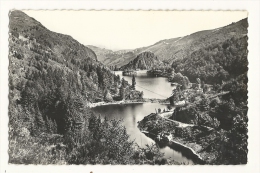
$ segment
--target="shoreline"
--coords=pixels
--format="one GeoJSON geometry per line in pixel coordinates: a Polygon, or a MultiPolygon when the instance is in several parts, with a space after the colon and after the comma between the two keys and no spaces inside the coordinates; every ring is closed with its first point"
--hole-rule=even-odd
{"type": "MultiPolygon", "coordinates": [[[[176,139],[178,140],[173,140],[169,141],[166,145],[169,147],[173,149],[179,149],[186,157],[191,159],[196,164],[205,164],[205,158],[203,158],[200,154],[196,152],[196,149],[188,145],[183,143],[177,138],[176,139]]],[[[158,99],[148,99],[146,98],[142,100],[128,100],[109,102],[102,102],[92,103],[88,103],[88,107],[90,108],[99,107],[97,106],[116,105],[132,104],[147,103],[151,103],[170,104],[165,101],[166,100],[158,99]]],[[[169,111],[169,112],[158,114],[159,116],[165,120],[169,120],[166,115],[167,113],[171,113],[170,114],[174,111],[169,111]]],[[[155,138],[154,138],[149,135],[147,136],[151,138],[151,139],[155,141],[155,138]]],[[[181,126],[178,122],[178,126],[180,126],[181,128],[181,126]]],[[[150,132],[147,133],[150,134],[150,132]]]]}
{"type": "Polygon", "coordinates": [[[145,101],[129,101],[131,102],[125,101],[116,101],[114,102],[102,102],[92,103],[88,103],[88,107],[91,108],[92,108],[100,106],[114,105],[129,104],[146,103],[145,101]]]}
{"type": "MultiPolygon", "coordinates": [[[[204,141],[194,141],[179,135],[183,132],[185,132],[186,127],[187,128],[192,130],[195,126],[196,127],[195,125],[187,124],[168,119],[167,117],[167,113],[162,113],[162,115],[158,114],[153,113],[148,115],[142,120],[140,122],[138,125],[139,130],[142,131],[142,132],[152,139],[155,140],[157,135],[163,133],[167,131],[170,131],[173,137],[174,138],[169,141],[165,144],[165,145],[173,149],[178,149],[188,157],[193,158],[197,163],[195,164],[200,164],[213,163],[214,161],[215,156],[216,158],[214,151],[206,151],[206,149],[210,144],[205,143],[207,144],[201,143],[204,141]],[[161,124],[166,122],[171,123],[172,123],[172,128],[163,128],[162,130],[154,132],[148,129],[153,129],[156,124],[161,124]],[[166,114],[164,118],[163,114],[166,114]],[[178,129],[177,133],[176,129],[178,129]],[[143,131],[147,132],[145,133],[143,131]]],[[[204,131],[210,132],[213,130],[208,128],[202,127],[206,129],[201,129],[201,133],[206,132],[204,131]]],[[[207,135],[203,137],[211,136],[210,135],[210,134],[207,135]]]]}
{"type": "Polygon", "coordinates": [[[87,103],[87,107],[92,108],[100,106],[113,105],[129,104],[147,103],[156,103],[165,104],[169,104],[169,103],[162,99],[155,99],[145,98],[142,100],[124,100],[120,101],[108,102],[101,102],[91,103],[87,103]]]}
{"type": "MultiPolygon", "coordinates": [[[[180,152],[186,157],[194,162],[195,166],[197,164],[201,164],[201,165],[206,163],[206,162],[200,154],[198,153],[192,148],[191,147],[184,144],[179,141],[175,140],[171,140],[166,143],[162,145],[167,146],[172,149],[180,152]]],[[[156,137],[152,134],[149,132],[146,133],[142,132],[144,134],[148,137],[150,138],[157,143],[156,141],[156,137]]],[[[176,139],[178,139],[177,137],[176,139]]]]}
{"type": "Polygon", "coordinates": [[[181,151],[184,152],[191,157],[195,160],[200,164],[200,163],[204,163],[206,161],[199,155],[201,154],[198,154],[195,150],[188,146],[176,141],[172,140],[170,141],[169,141],[168,145],[170,148],[174,148],[174,145],[176,145],[185,149],[186,151],[187,149],[186,153],[185,151],[181,151]],[[192,153],[189,153],[190,152],[192,153]]]}

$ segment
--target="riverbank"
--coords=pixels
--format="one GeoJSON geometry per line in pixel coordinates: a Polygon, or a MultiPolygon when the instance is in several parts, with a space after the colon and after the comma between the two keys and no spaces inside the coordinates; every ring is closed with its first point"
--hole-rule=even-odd
{"type": "Polygon", "coordinates": [[[135,101],[129,100],[126,100],[122,101],[108,102],[101,102],[93,103],[89,103],[86,105],[90,108],[93,108],[99,106],[112,105],[127,104],[143,103],[145,103],[145,101],[135,101]]]}
{"type": "Polygon", "coordinates": [[[193,125],[182,125],[182,123],[175,121],[166,120],[168,119],[162,117],[157,114],[151,114],[146,116],[143,120],[139,122],[138,127],[141,131],[146,131],[149,135],[145,134],[154,140],[156,140],[156,137],[160,134],[166,133],[171,134],[173,138],[168,142],[164,144],[176,150],[180,150],[188,159],[188,157],[194,160],[198,164],[203,164],[205,163],[210,164],[214,163],[214,161],[218,153],[210,148],[214,141],[216,134],[215,130],[193,125]]]}
{"type": "Polygon", "coordinates": [[[145,103],[156,103],[165,104],[169,104],[169,102],[165,100],[161,99],[157,99],[143,98],[145,99],[137,100],[124,100],[120,101],[106,102],[101,102],[91,103],[87,103],[87,107],[92,108],[99,106],[112,105],[128,104],[132,104],[145,103]]]}
{"type": "Polygon", "coordinates": [[[192,148],[188,146],[183,144],[179,141],[179,142],[175,139],[173,140],[172,138],[170,141],[166,142],[167,141],[159,142],[158,140],[154,134],[151,134],[148,132],[143,131],[144,134],[148,137],[154,140],[155,141],[157,141],[158,145],[162,147],[167,146],[176,151],[178,151],[182,153],[182,155],[189,159],[191,159],[194,163],[195,164],[204,164],[206,163],[202,157],[192,148]]]}

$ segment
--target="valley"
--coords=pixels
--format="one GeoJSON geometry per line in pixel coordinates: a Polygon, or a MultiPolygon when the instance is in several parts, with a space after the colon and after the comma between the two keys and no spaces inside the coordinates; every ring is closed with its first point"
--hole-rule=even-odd
{"type": "Polygon", "coordinates": [[[220,28],[196,32],[186,36],[161,40],[150,46],[133,49],[115,51],[91,45],[85,46],[70,36],[51,31],[33,18],[18,10],[10,11],[9,42],[9,140],[9,162],[13,164],[120,164],[142,165],[147,164],[153,165],[176,164],[247,164],[247,109],[247,85],[248,81],[247,74],[248,68],[247,51],[247,18],[220,28]]]}

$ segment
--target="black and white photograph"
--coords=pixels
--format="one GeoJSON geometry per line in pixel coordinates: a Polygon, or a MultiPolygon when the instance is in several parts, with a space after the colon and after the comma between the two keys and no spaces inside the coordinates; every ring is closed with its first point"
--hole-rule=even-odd
{"type": "Polygon", "coordinates": [[[259,20],[260,2],[251,0],[247,1],[141,1],[117,1],[113,0],[101,1],[58,1],[30,1],[0,0],[0,103],[0,173],[58,173],[98,173],[105,172],[110,173],[167,172],[232,173],[259,172],[259,145],[260,81],[259,20]]]}
{"type": "Polygon", "coordinates": [[[248,73],[248,20],[246,11],[204,11],[91,11],[11,10],[9,16],[9,164],[77,164],[147,165],[194,165],[198,164],[225,165],[247,164],[247,146],[248,98],[247,93],[248,73]]]}

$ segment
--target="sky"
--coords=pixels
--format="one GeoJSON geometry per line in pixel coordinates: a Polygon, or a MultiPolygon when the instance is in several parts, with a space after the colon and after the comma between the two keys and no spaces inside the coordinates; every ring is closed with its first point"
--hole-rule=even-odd
{"type": "Polygon", "coordinates": [[[248,13],[245,11],[170,11],[87,11],[81,10],[77,11],[69,10],[24,10],[25,13],[38,21],[47,28],[52,31],[72,36],[76,40],[85,45],[92,45],[113,50],[133,49],[151,45],[161,40],[185,36],[198,31],[218,28],[240,20],[247,17],[248,13]]]}

